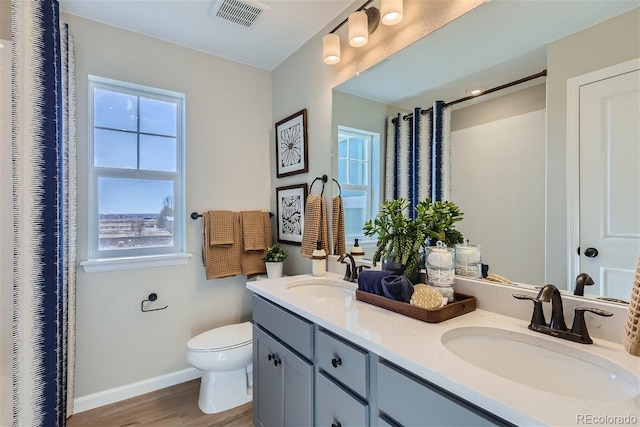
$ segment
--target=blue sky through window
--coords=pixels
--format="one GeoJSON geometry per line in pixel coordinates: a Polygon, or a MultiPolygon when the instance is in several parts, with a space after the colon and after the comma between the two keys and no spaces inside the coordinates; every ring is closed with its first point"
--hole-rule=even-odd
{"type": "Polygon", "coordinates": [[[173,199],[173,181],[149,180],[118,178],[109,178],[101,177],[99,180],[99,192],[100,196],[99,205],[99,214],[103,215],[108,214],[158,214],[161,210],[163,205],[162,202],[168,196],[173,199]]]}

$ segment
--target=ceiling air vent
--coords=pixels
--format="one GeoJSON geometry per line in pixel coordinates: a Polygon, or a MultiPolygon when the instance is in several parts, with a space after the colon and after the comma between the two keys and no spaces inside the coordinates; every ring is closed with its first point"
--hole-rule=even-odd
{"type": "Polygon", "coordinates": [[[217,17],[248,28],[252,28],[262,16],[265,11],[270,7],[255,0],[215,0],[211,12],[211,14],[217,17]]]}

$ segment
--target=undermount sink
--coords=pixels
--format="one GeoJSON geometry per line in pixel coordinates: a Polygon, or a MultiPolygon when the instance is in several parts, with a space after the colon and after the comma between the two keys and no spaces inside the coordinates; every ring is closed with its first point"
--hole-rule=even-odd
{"type": "Polygon", "coordinates": [[[465,327],[451,330],[442,335],[442,342],[447,349],[460,358],[477,367],[515,382],[549,392],[570,397],[593,400],[615,401],[631,399],[640,395],[640,380],[635,374],[614,362],[593,353],[549,339],[497,328],[479,327],[465,327]]]}
{"type": "Polygon", "coordinates": [[[297,280],[286,284],[286,287],[289,292],[294,292],[297,294],[312,298],[337,298],[342,299],[346,297],[352,297],[355,295],[354,291],[356,287],[355,283],[351,283],[346,281],[342,281],[325,279],[321,278],[317,279],[310,278],[308,279],[297,280]]]}

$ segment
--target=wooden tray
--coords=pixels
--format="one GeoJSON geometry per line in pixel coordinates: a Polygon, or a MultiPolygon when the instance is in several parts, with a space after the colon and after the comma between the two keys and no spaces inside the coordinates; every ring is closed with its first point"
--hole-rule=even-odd
{"type": "Polygon", "coordinates": [[[412,305],[408,303],[397,301],[378,295],[358,290],[356,290],[356,299],[380,307],[429,323],[438,323],[476,310],[476,297],[455,292],[455,301],[437,309],[429,310],[412,305]]]}

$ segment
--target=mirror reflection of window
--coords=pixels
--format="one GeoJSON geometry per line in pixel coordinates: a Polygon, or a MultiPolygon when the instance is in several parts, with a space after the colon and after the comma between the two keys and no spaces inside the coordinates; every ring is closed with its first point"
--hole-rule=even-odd
{"type": "Polygon", "coordinates": [[[345,214],[345,230],[347,246],[352,244],[357,237],[361,242],[366,242],[363,233],[363,228],[365,221],[376,216],[379,204],[380,162],[380,135],[374,132],[342,126],[338,126],[338,175],[337,179],[341,188],[345,214]]]}

